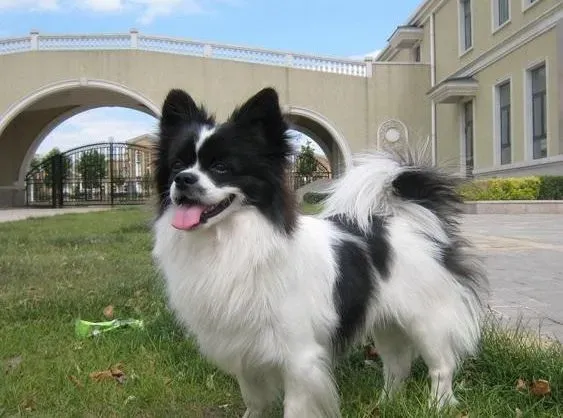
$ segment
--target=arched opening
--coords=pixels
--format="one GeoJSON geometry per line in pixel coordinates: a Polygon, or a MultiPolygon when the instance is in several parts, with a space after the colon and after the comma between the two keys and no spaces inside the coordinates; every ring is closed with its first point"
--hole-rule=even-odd
{"type": "Polygon", "coordinates": [[[290,129],[288,132],[292,142],[294,150],[294,154],[291,159],[291,167],[288,173],[288,185],[292,190],[297,191],[314,183],[324,183],[331,180],[332,176],[331,165],[329,155],[312,137],[298,130],[290,129]]]}
{"type": "Polygon", "coordinates": [[[157,138],[155,134],[158,119],[141,111],[120,107],[96,107],[68,117],[53,129],[49,126],[37,139],[29,151],[36,149],[35,154],[29,153],[32,158],[29,169],[23,170],[28,165],[26,161],[22,164],[21,174],[25,173],[25,201],[28,206],[45,207],[82,206],[128,204],[141,204],[149,201],[154,192],[153,181],[154,146],[157,138]]]}
{"type": "Polygon", "coordinates": [[[159,108],[149,100],[138,93],[116,83],[94,80],[72,80],[43,87],[14,104],[4,115],[0,123],[0,181],[0,206],[23,206],[25,202],[25,177],[30,167],[33,158],[40,144],[52,133],[55,128],[68,119],[85,112],[100,108],[124,108],[134,110],[155,117],[159,115],[159,108]]]}
{"type": "Polygon", "coordinates": [[[338,177],[346,171],[352,164],[351,151],[345,139],[329,121],[321,115],[308,109],[293,106],[285,109],[286,114],[290,124],[290,133],[294,140],[296,151],[296,157],[293,161],[293,167],[289,177],[290,185],[296,192],[299,200],[308,192],[315,191],[323,191],[331,180],[338,177]],[[303,147],[307,142],[311,145],[309,152],[310,157],[305,159],[303,147]]]}
{"type": "Polygon", "coordinates": [[[318,113],[305,108],[295,106],[291,106],[286,109],[286,113],[290,123],[292,130],[302,133],[316,143],[319,149],[326,158],[333,178],[339,176],[352,166],[352,154],[348,144],[342,134],[323,116],[318,113]]]}

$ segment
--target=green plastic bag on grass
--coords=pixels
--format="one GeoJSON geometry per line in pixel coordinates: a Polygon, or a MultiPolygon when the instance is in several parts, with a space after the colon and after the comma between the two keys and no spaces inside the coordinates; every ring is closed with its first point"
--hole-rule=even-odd
{"type": "Polygon", "coordinates": [[[93,322],[77,319],[75,323],[75,333],[78,338],[86,338],[100,335],[102,333],[112,331],[124,327],[131,327],[139,329],[143,329],[144,325],[143,320],[127,319],[123,320],[119,319],[115,319],[110,321],[97,322],[93,322]]]}

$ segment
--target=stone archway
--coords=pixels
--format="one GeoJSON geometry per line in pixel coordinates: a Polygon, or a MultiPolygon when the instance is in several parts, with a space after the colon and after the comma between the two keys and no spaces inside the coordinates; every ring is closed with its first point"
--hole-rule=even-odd
{"type": "Polygon", "coordinates": [[[156,117],[160,115],[159,107],[142,95],[122,85],[102,80],[90,80],[79,79],[64,81],[39,88],[10,107],[0,120],[0,147],[3,151],[0,155],[0,206],[22,206],[25,202],[25,176],[35,152],[42,141],[54,128],[67,119],[77,114],[93,108],[118,106],[138,110],[156,117]]]}
{"type": "Polygon", "coordinates": [[[332,174],[333,177],[337,177],[343,173],[352,166],[352,153],[347,142],[341,133],[322,115],[309,109],[296,106],[287,106],[284,110],[290,123],[292,129],[303,133],[317,143],[324,153],[329,161],[332,174]]]}

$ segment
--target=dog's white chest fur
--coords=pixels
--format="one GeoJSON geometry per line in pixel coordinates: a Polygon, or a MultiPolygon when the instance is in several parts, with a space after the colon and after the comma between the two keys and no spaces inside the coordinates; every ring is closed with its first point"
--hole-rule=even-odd
{"type": "MultiPolygon", "coordinates": [[[[187,232],[174,230],[170,225],[170,213],[164,214],[155,224],[155,243],[153,254],[165,276],[169,303],[177,316],[195,337],[205,355],[227,370],[236,373],[245,363],[274,365],[280,363],[294,338],[299,338],[292,323],[310,322],[310,329],[318,330],[317,321],[326,323],[327,317],[332,317],[330,287],[320,282],[313,290],[310,285],[300,290],[300,278],[315,273],[329,281],[334,275],[321,252],[330,250],[322,245],[300,245],[300,233],[293,245],[287,245],[288,238],[271,230],[272,226],[259,214],[250,209],[234,215],[216,229],[187,232]],[[294,257],[292,251],[311,251],[310,257],[294,257]],[[296,263],[287,262],[293,257],[296,263]],[[300,260],[308,260],[307,266],[300,260]]],[[[309,232],[301,235],[311,240],[316,238],[309,232]]],[[[328,334],[319,338],[328,338],[328,334]]]]}

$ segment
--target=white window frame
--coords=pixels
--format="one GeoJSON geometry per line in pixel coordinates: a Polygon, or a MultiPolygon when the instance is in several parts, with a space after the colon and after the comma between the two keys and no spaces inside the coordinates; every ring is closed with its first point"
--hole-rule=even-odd
{"type": "Polygon", "coordinates": [[[493,139],[494,137],[493,144],[494,148],[493,152],[494,160],[494,166],[498,167],[502,166],[502,167],[510,165],[514,162],[514,113],[514,85],[512,75],[509,75],[496,81],[493,86],[493,139]],[[500,94],[499,87],[506,83],[509,83],[510,87],[510,130],[511,136],[510,140],[511,158],[510,163],[501,164],[501,155],[502,151],[501,146],[501,140],[500,105],[500,94]]]}
{"type": "Polygon", "coordinates": [[[474,46],[474,19],[475,15],[474,10],[474,0],[470,0],[470,8],[471,18],[470,22],[471,28],[471,34],[470,39],[471,43],[469,47],[465,49],[465,35],[464,16],[462,4],[462,0],[458,0],[458,41],[459,55],[460,57],[468,53],[473,50],[474,46]]]}
{"type": "Polygon", "coordinates": [[[512,13],[512,0],[508,0],[508,18],[506,21],[499,25],[498,21],[499,17],[499,0],[491,0],[491,31],[493,34],[499,31],[506,26],[511,23],[512,13]]]}
{"type": "Polygon", "coordinates": [[[522,0],[522,11],[525,12],[530,9],[542,1],[540,0],[522,0]]]}
{"type": "Polygon", "coordinates": [[[549,111],[550,89],[549,83],[550,71],[550,67],[548,57],[542,57],[542,58],[529,62],[527,66],[523,69],[524,81],[523,85],[524,89],[524,126],[525,140],[524,145],[525,161],[540,162],[548,158],[550,149],[549,145],[550,139],[550,133],[549,129],[550,123],[549,111]],[[544,158],[533,159],[533,125],[532,102],[532,87],[531,72],[545,64],[546,90],[546,130],[547,156],[544,158]]]}

